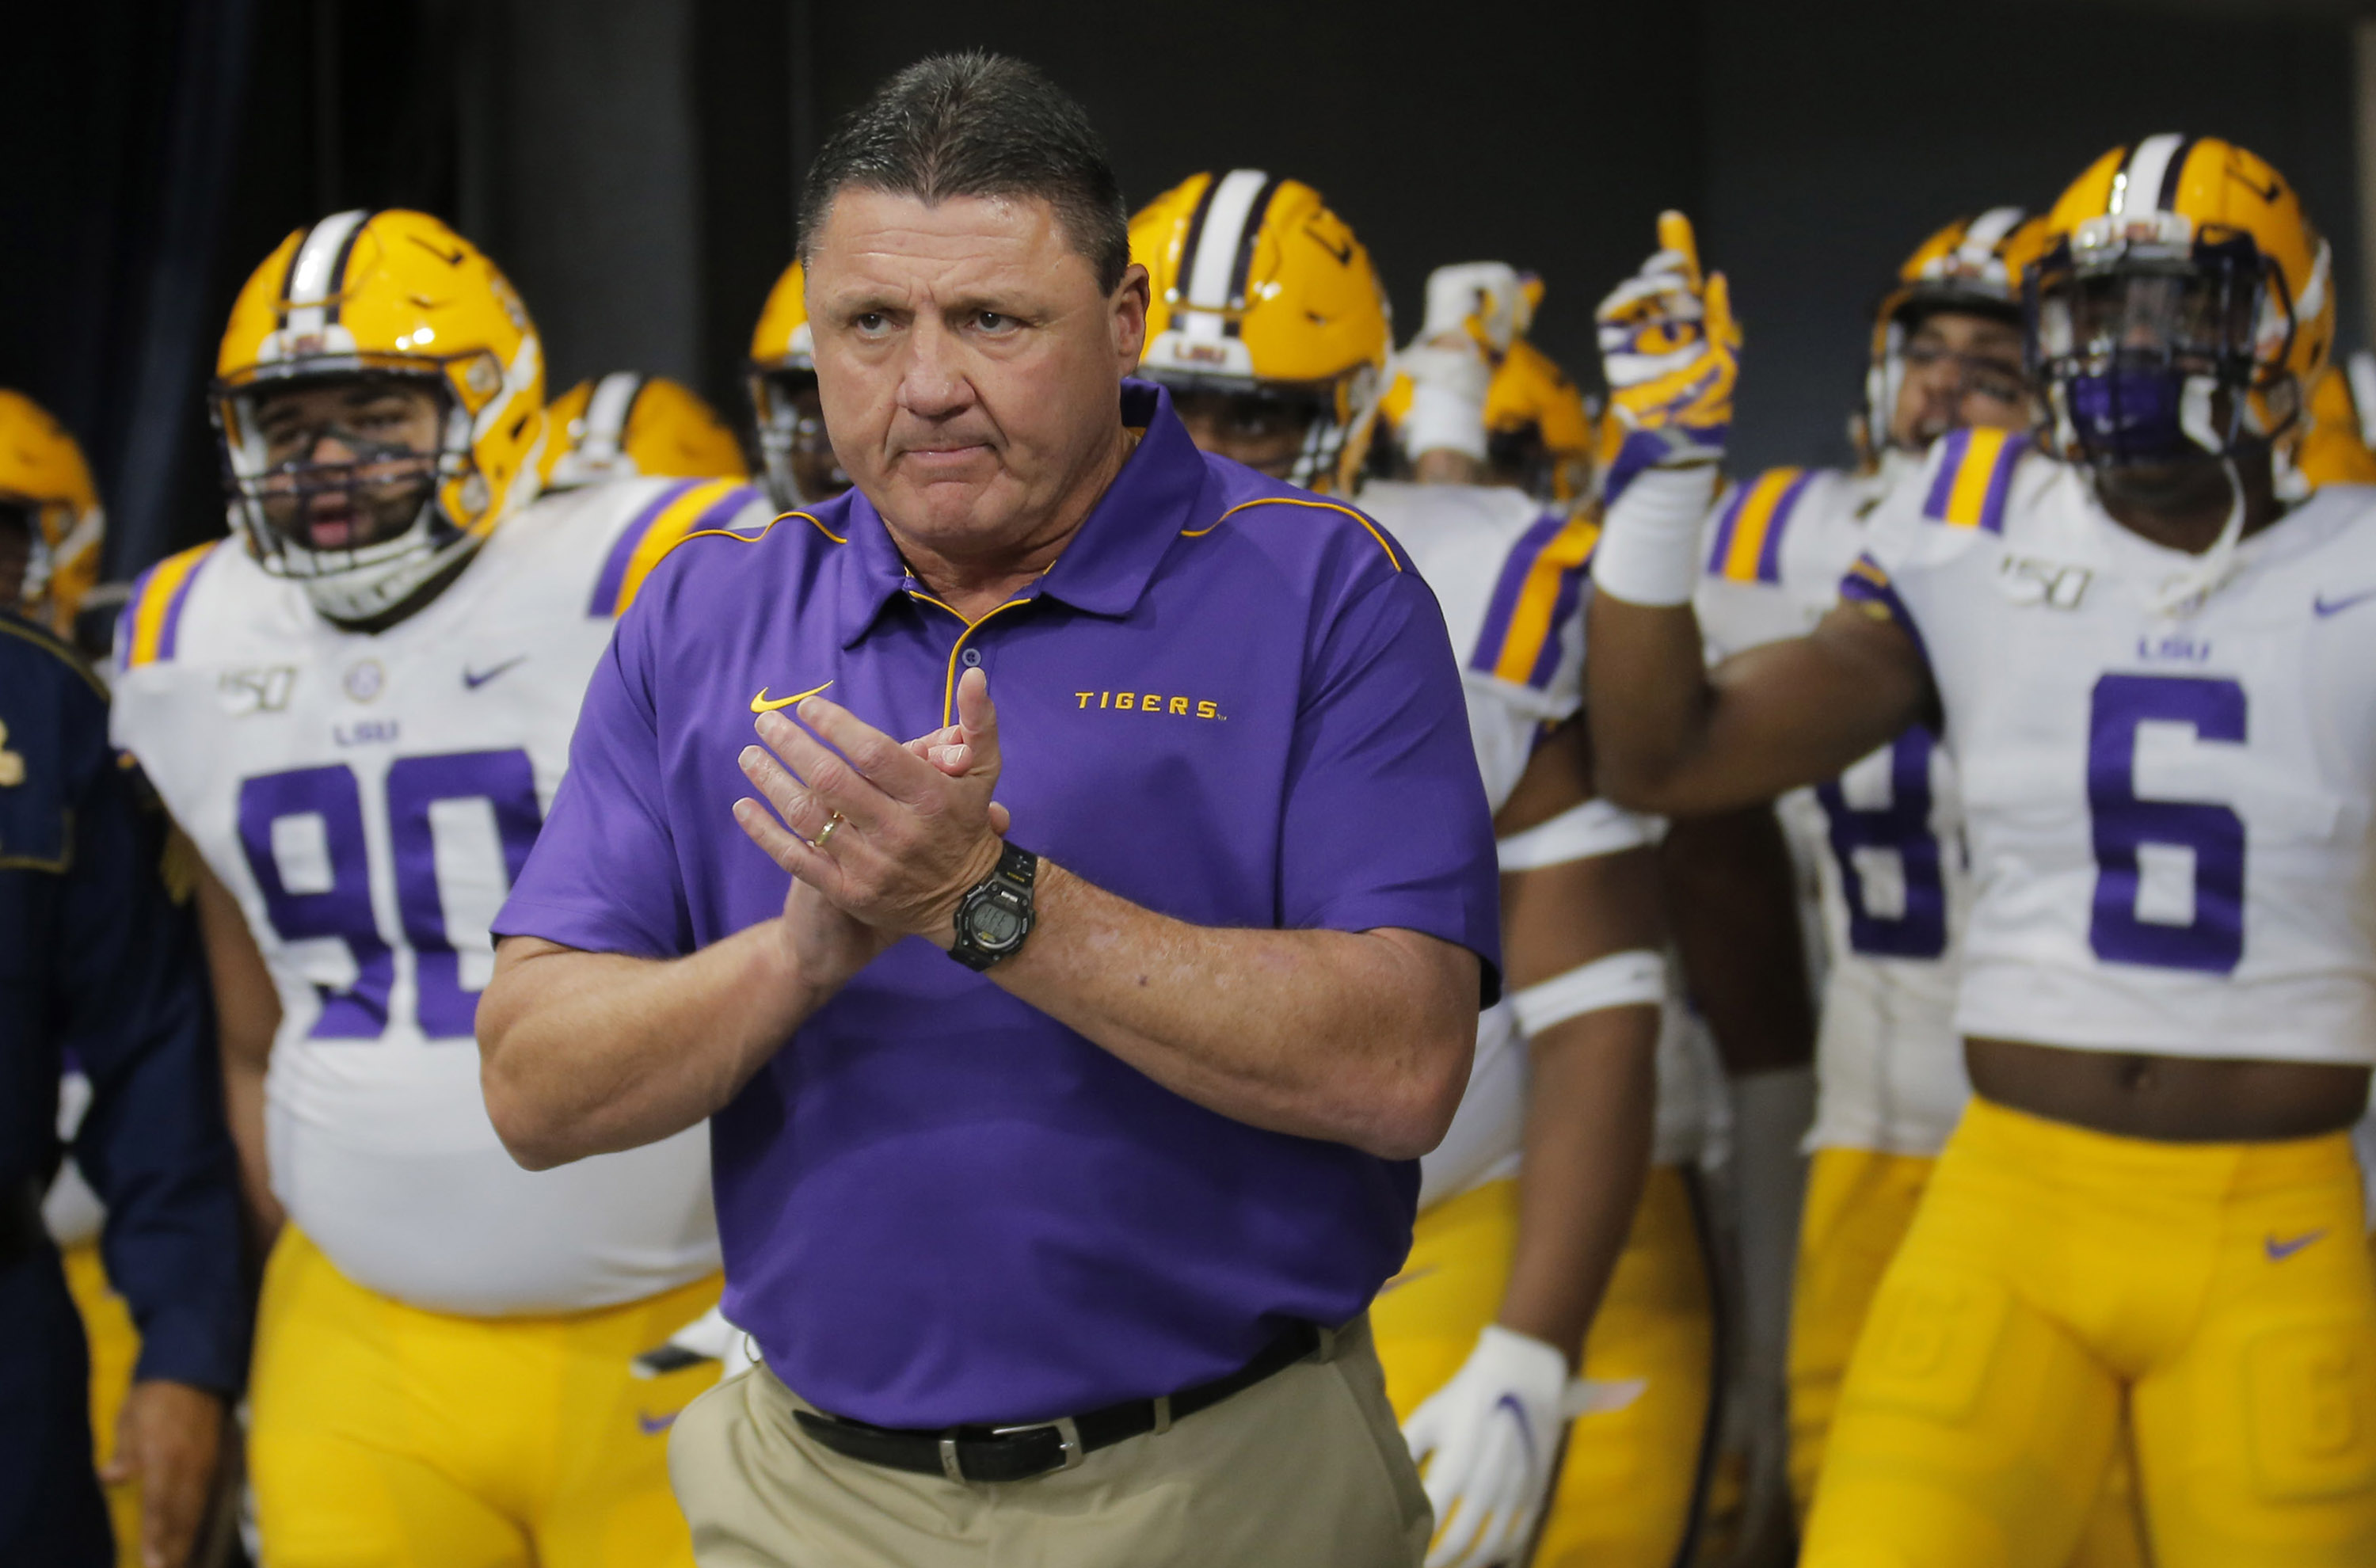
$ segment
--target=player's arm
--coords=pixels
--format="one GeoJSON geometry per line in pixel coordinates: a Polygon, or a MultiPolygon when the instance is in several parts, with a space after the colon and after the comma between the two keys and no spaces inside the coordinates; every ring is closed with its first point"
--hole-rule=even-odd
{"type": "Polygon", "coordinates": [[[196,904],[207,966],[212,984],[226,1111],[240,1165],[241,1184],[250,1219],[260,1244],[268,1249],[286,1218],[272,1192],[267,1160],[264,1083],[281,1015],[279,993],[236,899],[193,850],[187,857],[195,867],[196,904]]]}
{"type": "Polygon", "coordinates": [[[1440,1524],[1426,1562],[1434,1568],[1467,1568],[1503,1561],[1526,1542],[1550,1487],[1560,1432],[1583,1388],[1573,1381],[1589,1324],[1628,1237],[1650,1158],[1655,1098],[1655,1052],[1666,988],[1656,869],[1645,824],[1592,799],[1582,723],[1574,720],[1539,747],[1496,823],[1501,843],[1505,967],[1531,1056],[1514,1262],[1499,1312],[1452,1380],[1414,1411],[1404,1429],[1440,1524]]]}
{"type": "Polygon", "coordinates": [[[1812,1060],[1814,1023],[1794,861],[1773,807],[1763,802],[1714,815],[1672,822],[1658,851],[1666,909],[1690,995],[1709,1029],[1727,1071],[1733,1078],[1806,1067],[1812,1060]]]}
{"type": "Polygon", "coordinates": [[[1809,636],[1765,644],[1705,670],[1699,626],[1687,599],[1672,604],[1634,603],[1603,581],[1596,561],[1596,594],[1589,617],[1587,662],[1592,733],[1606,793],[1631,807],[1681,816],[1717,813],[1766,802],[1789,790],[1829,779],[1925,716],[1935,702],[1922,653],[1904,627],[1853,602],[1835,607],[1809,636]]]}
{"type": "Polygon", "coordinates": [[[1788,789],[1831,778],[1921,716],[1933,702],[1926,663],[1911,635],[1876,605],[1849,605],[1835,611],[1808,637],[1764,645],[1707,672],[1691,596],[1699,576],[1701,533],[1729,432],[1740,339],[1722,274],[1702,276],[1689,220],[1670,212],[1660,218],[1661,250],[1598,307],[1598,331],[1613,413],[1627,432],[1607,479],[1610,503],[1591,568],[1596,590],[1588,619],[1588,704],[1601,790],[1622,804],[1675,815],[1708,814],[1771,799],[1788,789]]]}
{"type": "MultiPolygon", "coordinates": [[[[1517,1252],[1498,1322],[1559,1348],[1572,1367],[1579,1361],[1586,1331],[1624,1245],[1649,1163],[1655,1099],[1655,1053],[1661,1016],[1664,935],[1654,850],[1639,846],[1606,853],[1567,855],[1503,874],[1503,886],[1506,980],[1527,1019],[1530,1063],[1517,1252]]],[[[1504,839],[1565,817],[1592,799],[1581,721],[1574,721],[1540,747],[1495,825],[1504,839]]]]}

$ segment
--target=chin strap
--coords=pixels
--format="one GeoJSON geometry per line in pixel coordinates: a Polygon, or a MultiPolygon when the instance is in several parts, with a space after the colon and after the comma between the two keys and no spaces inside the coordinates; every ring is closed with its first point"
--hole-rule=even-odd
{"type": "Polygon", "coordinates": [[[2191,565],[2168,578],[2145,594],[2148,608],[2157,615],[2179,617],[2192,614],[2234,575],[2246,509],[2245,491],[2232,457],[2221,461],[2234,497],[2228,516],[2216,540],[2191,565]]]}

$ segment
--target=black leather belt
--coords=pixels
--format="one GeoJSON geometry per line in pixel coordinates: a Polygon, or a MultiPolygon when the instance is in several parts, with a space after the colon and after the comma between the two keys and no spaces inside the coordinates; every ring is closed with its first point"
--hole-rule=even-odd
{"type": "Polygon", "coordinates": [[[1173,1422],[1214,1406],[1318,1352],[1333,1352],[1335,1333],[1307,1323],[1292,1325],[1239,1371],[1160,1398],[1124,1401],[1085,1413],[1045,1422],[1004,1427],[965,1426],[937,1431],[885,1428],[797,1408],[793,1413],[802,1429],[823,1444],[846,1456],[874,1465],[963,1481],[1015,1481],[1080,1465],[1089,1453],[1146,1433],[1166,1431],[1173,1422]]]}

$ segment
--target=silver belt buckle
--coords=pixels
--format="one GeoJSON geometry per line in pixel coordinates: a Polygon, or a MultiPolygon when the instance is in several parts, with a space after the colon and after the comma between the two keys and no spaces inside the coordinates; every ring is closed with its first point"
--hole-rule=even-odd
{"type": "MultiPolygon", "coordinates": [[[[992,1429],[992,1436],[1002,1437],[1051,1428],[1059,1434],[1061,1451],[1063,1456],[1063,1470],[1078,1468],[1087,1460],[1074,1418],[1063,1417],[1051,1421],[992,1429]]],[[[949,1455],[952,1451],[944,1439],[944,1469],[955,1462],[949,1455]]]]}

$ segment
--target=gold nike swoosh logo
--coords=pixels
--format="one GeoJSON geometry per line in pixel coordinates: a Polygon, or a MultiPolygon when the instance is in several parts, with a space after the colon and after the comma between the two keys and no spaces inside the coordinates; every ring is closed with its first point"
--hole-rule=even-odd
{"type": "Polygon", "coordinates": [[[755,714],[777,710],[795,705],[808,697],[821,693],[835,683],[831,679],[818,686],[780,699],[769,699],[766,686],[751,701],[751,711],[755,714]]]}

